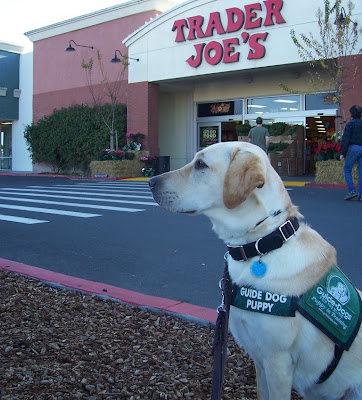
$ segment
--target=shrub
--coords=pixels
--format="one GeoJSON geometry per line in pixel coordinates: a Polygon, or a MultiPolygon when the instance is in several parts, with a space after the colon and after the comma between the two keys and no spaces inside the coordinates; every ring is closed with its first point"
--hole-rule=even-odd
{"type": "Polygon", "coordinates": [[[283,135],[284,131],[285,132],[287,125],[286,123],[282,122],[277,122],[270,125],[264,125],[269,131],[270,135],[273,136],[278,136],[283,135]]]}
{"type": "MultiPolygon", "coordinates": [[[[56,173],[74,170],[88,171],[90,161],[98,159],[100,149],[108,148],[109,144],[109,133],[108,129],[102,120],[100,113],[93,108],[82,105],[75,105],[68,108],[63,108],[59,110],[55,110],[51,115],[44,117],[35,124],[26,125],[24,134],[29,149],[32,153],[33,162],[46,162],[56,173]]],[[[116,111],[115,119],[116,121],[115,126],[119,133],[119,147],[122,147],[126,142],[125,132],[126,130],[126,105],[118,105],[116,111]]],[[[109,110],[111,105],[107,105],[102,106],[105,111],[109,110]]]]}
{"type": "Polygon", "coordinates": [[[269,144],[268,151],[269,153],[273,153],[281,151],[284,151],[289,145],[289,143],[283,142],[276,143],[274,142],[270,142],[269,144]]]}

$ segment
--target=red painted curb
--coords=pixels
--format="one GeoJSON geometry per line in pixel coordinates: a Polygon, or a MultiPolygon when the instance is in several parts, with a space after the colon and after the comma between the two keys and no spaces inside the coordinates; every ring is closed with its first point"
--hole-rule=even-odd
{"type": "Polygon", "coordinates": [[[119,300],[125,303],[137,306],[149,307],[168,312],[196,318],[213,323],[215,323],[217,316],[216,310],[177,301],[154,296],[146,295],[136,292],[97,282],[87,280],[54,272],[44,269],[0,258],[0,268],[23,275],[37,279],[41,281],[53,283],[61,285],[67,288],[105,296],[110,298],[119,300]]]}

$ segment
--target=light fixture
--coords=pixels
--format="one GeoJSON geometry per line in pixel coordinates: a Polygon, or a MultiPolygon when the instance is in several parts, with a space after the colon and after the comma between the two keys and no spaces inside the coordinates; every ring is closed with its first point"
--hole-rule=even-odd
{"type": "Polygon", "coordinates": [[[71,42],[75,43],[73,44],[79,47],[84,47],[88,48],[93,49],[93,46],[80,45],[75,42],[74,40],[70,40],[69,42],[69,46],[64,50],[67,51],[75,51],[75,49],[76,48],[72,47],[71,42]]]}
{"type": "Polygon", "coordinates": [[[127,59],[125,60],[132,59],[138,61],[139,61],[139,58],[134,58],[126,56],[128,55],[124,55],[120,52],[121,51],[117,49],[116,51],[115,49],[115,53],[114,58],[111,59],[110,62],[115,63],[120,63],[121,61],[121,59],[117,57],[117,52],[119,53],[122,58],[127,59]]]}
{"type": "Polygon", "coordinates": [[[267,106],[263,105],[248,105],[249,108],[264,108],[267,106]]]}
{"type": "Polygon", "coordinates": [[[285,103],[289,103],[292,104],[290,103],[295,103],[298,101],[294,100],[278,99],[276,100],[274,100],[274,102],[285,103]]]}
{"type": "Polygon", "coordinates": [[[352,22],[356,27],[357,25],[357,23],[353,21],[348,17],[347,16],[344,7],[341,7],[340,13],[338,17],[335,21],[334,24],[337,25],[345,24],[347,20],[347,22],[352,22]]]}

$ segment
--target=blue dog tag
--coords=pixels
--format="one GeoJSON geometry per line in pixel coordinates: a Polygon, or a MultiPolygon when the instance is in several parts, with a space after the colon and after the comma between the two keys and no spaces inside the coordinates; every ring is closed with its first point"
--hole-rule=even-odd
{"type": "Polygon", "coordinates": [[[252,274],[257,277],[261,277],[265,275],[266,271],[266,265],[263,263],[259,261],[257,261],[252,264],[251,269],[252,274]]]}

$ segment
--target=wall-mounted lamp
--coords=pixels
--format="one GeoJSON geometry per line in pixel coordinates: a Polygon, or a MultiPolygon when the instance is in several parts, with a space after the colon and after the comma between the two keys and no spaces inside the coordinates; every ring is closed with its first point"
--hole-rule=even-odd
{"type": "Polygon", "coordinates": [[[341,7],[340,13],[337,19],[335,20],[334,24],[337,25],[345,24],[347,22],[352,22],[356,27],[357,23],[353,21],[349,18],[348,19],[344,8],[345,7],[341,7]]]}
{"type": "Polygon", "coordinates": [[[139,61],[139,58],[134,58],[126,56],[128,55],[123,55],[118,49],[116,50],[115,51],[114,59],[113,57],[110,61],[110,62],[115,63],[120,63],[122,59],[118,58],[117,53],[118,52],[122,58],[127,59],[125,60],[132,59],[138,61],[139,61]]]}
{"type": "Polygon", "coordinates": [[[72,47],[71,42],[75,43],[73,44],[79,47],[84,47],[88,48],[93,49],[93,46],[89,46],[81,45],[77,44],[74,40],[70,40],[69,42],[69,46],[64,50],[67,51],[75,51],[75,49],[76,48],[72,47]]]}

